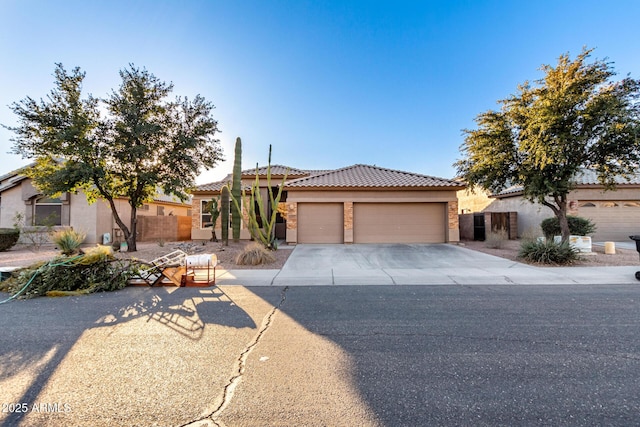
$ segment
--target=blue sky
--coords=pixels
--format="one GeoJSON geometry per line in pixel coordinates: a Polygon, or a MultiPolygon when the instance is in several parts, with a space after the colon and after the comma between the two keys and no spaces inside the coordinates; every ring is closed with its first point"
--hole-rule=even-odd
{"type": "MultiPolygon", "coordinates": [[[[102,98],[121,83],[117,72],[131,62],[176,85],[174,94],[192,97],[198,93],[215,104],[214,117],[219,121],[220,137],[227,161],[199,176],[198,183],[216,181],[232,170],[234,138],[243,137],[243,169],[266,163],[269,143],[273,145],[273,163],[308,169],[328,169],[363,163],[448,178],[456,175],[452,164],[460,157],[459,146],[463,142],[462,129],[473,127],[475,115],[496,107],[496,101],[516,92],[517,84],[541,77],[540,64],[554,64],[561,53],[578,54],[584,46],[596,48],[594,57],[612,60],[619,75],[640,78],[640,2],[611,0],[468,1],[269,1],[165,1],[161,0],[63,1],[0,0],[0,123],[11,126],[17,122],[8,105],[27,96],[39,99],[52,90],[54,64],[61,61],[68,70],[79,65],[86,73],[84,91],[102,98]]],[[[10,153],[12,134],[0,128],[0,175],[29,162],[10,153]]]]}

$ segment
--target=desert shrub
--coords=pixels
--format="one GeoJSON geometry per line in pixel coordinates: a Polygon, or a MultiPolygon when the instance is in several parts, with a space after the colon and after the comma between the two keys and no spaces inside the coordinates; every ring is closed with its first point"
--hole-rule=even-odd
{"type": "Polygon", "coordinates": [[[549,239],[542,241],[534,240],[528,240],[523,242],[519,251],[518,257],[529,262],[556,265],[565,265],[573,263],[579,259],[579,251],[571,246],[567,243],[557,243],[549,239]]]}
{"type": "MultiPolygon", "coordinates": [[[[595,224],[590,220],[586,218],[568,215],[567,217],[570,233],[572,235],[586,236],[595,232],[596,228],[595,224]]],[[[554,236],[561,235],[561,231],[558,218],[554,216],[554,217],[544,219],[540,225],[544,234],[547,238],[551,238],[554,236]]]]}
{"type": "Polygon", "coordinates": [[[0,228],[0,252],[6,251],[12,247],[17,243],[20,236],[20,232],[19,229],[9,228],[0,228]]]}
{"type": "Polygon", "coordinates": [[[70,228],[54,232],[51,236],[51,239],[55,245],[59,248],[64,255],[70,255],[78,253],[80,245],[82,244],[86,237],[85,233],[78,232],[70,228]]]}
{"type": "Polygon", "coordinates": [[[20,298],[31,298],[44,295],[65,295],[69,293],[87,293],[105,291],[111,291],[124,288],[128,280],[135,273],[135,265],[127,260],[119,260],[114,258],[112,249],[106,245],[88,249],[85,254],[72,256],[60,256],[47,263],[41,262],[14,272],[11,278],[4,282],[2,288],[13,295],[20,293],[20,298]]]}
{"type": "Polygon", "coordinates": [[[506,230],[502,229],[496,231],[492,231],[487,234],[485,238],[485,245],[487,248],[498,249],[503,248],[504,244],[508,239],[508,235],[506,230]]]}
{"type": "Polygon", "coordinates": [[[13,219],[14,228],[20,230],[21,243],[25,244],[27,248],[33,251],[39,251],[42,246],[50,243],[50,235],[53,229],[53,225],[35,226],[27,226],[26,224],[24,215],[17,212],[13,219]]]}
{"type": "Polygon", "coordinates": [[[236,257],[236,265],[259,265],[271,263],[275,261],[275,258],[272,253],[261,244],[257,243],[251,243],[245,247],[243,251],[236,257]]]}

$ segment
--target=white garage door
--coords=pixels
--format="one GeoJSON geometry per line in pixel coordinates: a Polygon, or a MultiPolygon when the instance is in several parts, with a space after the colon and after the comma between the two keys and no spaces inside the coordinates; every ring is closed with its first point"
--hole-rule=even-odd
{"type": "Polygon", "coordinates": [[[596,233],[592,237],[592,241],[628,241],[630,235],[640,235],[640,201],[581,201],[579,205],[579,216],[585,217],[593,221],[597,227],[596,233]]]}
{"type": "Polygon", "coordinates": [[[299,203],[297,215],[298,219],[298,237],[297,239],[299,243],[343,243],[344,237],[344,228],[343,203],[299,203]]]}
{"type": "Polygon", "coordinates": [[[354,203],[354,243],[441,243],[446,241],[445,233],[446,229],[446,203],[354,203]]]}

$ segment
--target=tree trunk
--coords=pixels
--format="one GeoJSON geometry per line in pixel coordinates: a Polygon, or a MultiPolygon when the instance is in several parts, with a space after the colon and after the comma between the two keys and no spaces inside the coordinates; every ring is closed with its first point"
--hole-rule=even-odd
{"type": "Polygon", "coordinates": [[[563,244],[568,242],[570,237],[570,231],[567,218],[567,197],[565,193],[564,195],[554,196],[554,200],[555,204],[548,201],[542,201],[541,203],[546,206],[550,208],[558,219],[559,224],[561,231],[561,243],[563,244]]]}
{"type": "Polygon", "coordinates": [[[570,237],[570,231],[568,223],[566,210],[566,206],[565,204],[565,209],[561,209],[559,212],[558,218],[561,231],[561,243],[563,244],[568,242],[570,237]]]}
{"type": "Polygon", "coordinates": [[[131,209],[131,228],[129,236],[126,239],[128,246],[128,251],[133,252],[137,251],[136,239],[137,229],[137,209],[132,206],[131,209]]]}
{"type": "MultiPolygon", "coordinates": [[[[112,214],[116,223],[123,232],[125,241],[127,241],[129,251],[135,251],[135,238],[134,236],[133,243],[134,249],[131,249],[130,241],[132,234],[131,230],[126,226],[120,217],[117,211],[113,198],[105,196],[106,199],[109,204],[110,208],[111,208],[112,214]]],[[[135,229],[133,235],[135,236],[135,229]]]]}

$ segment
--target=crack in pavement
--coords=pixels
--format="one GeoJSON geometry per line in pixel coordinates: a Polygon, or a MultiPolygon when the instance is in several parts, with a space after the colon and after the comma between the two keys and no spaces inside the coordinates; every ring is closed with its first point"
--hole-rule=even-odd
{"type": "Polygon", "coordinates": [[[221,403],[214,409],[212,413],[197,420],[186,423],[182,427],[201,427],[209,425],[220,427],[225,426],[221,422],[217,420],[232,400],[236,388],[241,381],[244,374],[247,360],[249,355],[252,351],[260,342],[262,338],[273,322],[274,317],[286,300],[286,293],[290,287],[287,286],[282,289],[280,303],[267,313],[264,318],[260,329],[256,335],[246,346],[236,361],[234,372],[224,387],[222,399],[221,403]]]}

